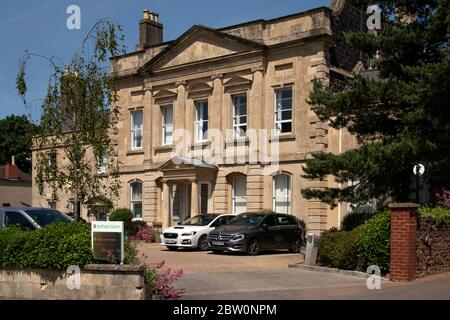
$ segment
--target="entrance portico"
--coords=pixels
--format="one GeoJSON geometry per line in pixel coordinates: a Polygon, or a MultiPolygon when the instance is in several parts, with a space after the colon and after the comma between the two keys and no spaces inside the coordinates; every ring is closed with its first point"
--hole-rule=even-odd
{"type": "Polygon", "coordinates": [[[174,157],[162,165],[159,169],[163,174],[161,178],[162,196],[162,218],[163,228],[166,228],[195,215],[201,214],[205,214],[212,211],[212,192],[215,185],[218,167],[195,158],[174,157]]]}

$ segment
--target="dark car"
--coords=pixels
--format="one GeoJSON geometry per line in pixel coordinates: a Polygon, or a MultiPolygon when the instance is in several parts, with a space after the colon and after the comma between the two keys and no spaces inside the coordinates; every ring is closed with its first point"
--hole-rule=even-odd
{"type": "Polygon", "coordinates": [[[70,222],[74,220],[71,217],[54,209],[26,207],[4,207],[0,209],[0,229],[12,225],[16,226],[26,231],[30,231],[43,228],[47,225],[56,222],[70,222]]]}
{"type": "Polygon", "coordinates": [[[258,213],[243,213],[237,216],[227,224],[216,229],[209,234],[208,241],[209,248],[215,252],[221,252],[225,251],[232,252],[246,252],[251,255],[256,255],[263,250],[285,249],[298,254],[303,243],[305,231],[296,217],[291,215],[274,213],[258,213]]]}

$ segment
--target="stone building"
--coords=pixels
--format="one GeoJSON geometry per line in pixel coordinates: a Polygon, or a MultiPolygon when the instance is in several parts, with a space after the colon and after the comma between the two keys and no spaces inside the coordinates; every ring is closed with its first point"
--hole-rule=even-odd
{"type": "MultiPolygon", "coordinates": [[[[195,25],[173,41],[163,42],[163,28],[158,15],[147,10],[139,24],[140,36],[135,51],[114,59],[111,64],[111,74],[118,80],[121,115],[117,145],[121,171],[122,195],[114,206],[132,208],[136,218],[166,227],[190,216],[206,213],[238,213],[246,211],[271,210],[295,215],[307,222],[309,230],[317,232],[338,225],[346,212],[346,203],[334,209],[318,201],[304,199],[301,194],[301,188],[335,186],[334,181],[308,181],[301,177],[305,158],[313,151],[342,152],[355,146],[355,140],[344,130],[335,130],[319,120],[307,102],[308,95],[312,87],[311,81],[316,77],[333,86],[341,86],[343,78],[352,76],[352,70],[359,61],[364,60],[360,53],[348,49],[343,41],[342,31],[361,30],[365,23],[364,15],[352,7],[333,2],[332,8],[322,7],[270,20],[258,20],[218,29],[195,25]]],[[[45,205],[47,200],[34,190],[33,205],[45,205]]]]}
{"type": "Polygon", "coordinates": [[[31,175],[22,171],[15,163],[15,157],[13,156],[9,165],[9,163],[0,167],[0,206],[30,206],[32,198],[32,188],[31,175]]]}

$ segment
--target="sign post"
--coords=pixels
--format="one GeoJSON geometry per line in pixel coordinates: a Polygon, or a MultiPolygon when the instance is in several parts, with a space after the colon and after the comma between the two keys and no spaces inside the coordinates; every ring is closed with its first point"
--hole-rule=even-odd
{"type": "Polygon", "coordinates": [[[315,265],[316,263],[317,256],[318,250],[316,242],[316,235],[313,233],[308,233],[307,238],[306,251],[304,264],[307,265],[315,265]]]}
{"type": "Polygon", "coordinates": [[[123,264],[124,258],[124,222],[96,221],[92,222],[91,229],[91,243],[95,258],[101,260],[111,260],[111,257],[123,264]]]}

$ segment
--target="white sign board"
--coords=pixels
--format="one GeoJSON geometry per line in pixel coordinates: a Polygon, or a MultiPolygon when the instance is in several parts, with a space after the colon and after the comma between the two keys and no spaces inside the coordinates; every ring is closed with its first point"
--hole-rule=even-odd
{"type": "Polygon", "coordinates": [[[124,258],[124,222],[100,221],[96,221],[91,223],[91,244],[94,255],[96,259],[105,260],[111,260],[112,256],[113,258],[123,264],[124,258]]]}

